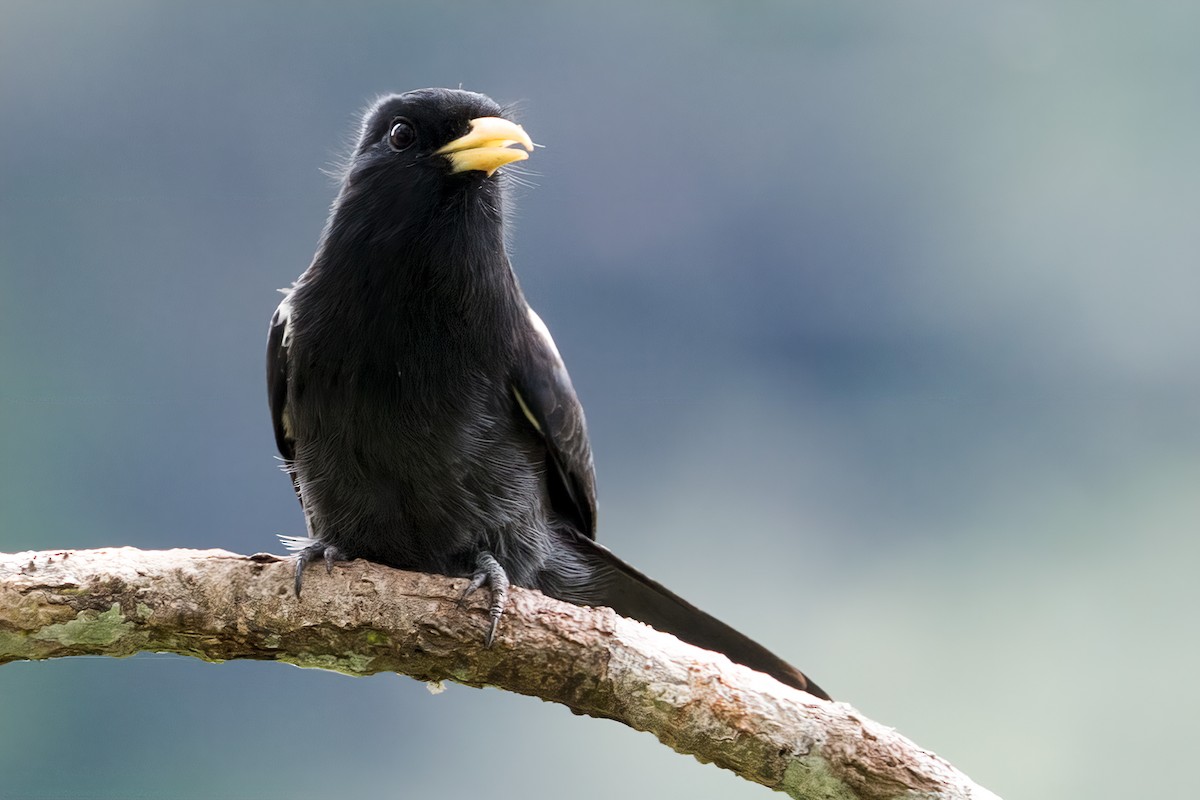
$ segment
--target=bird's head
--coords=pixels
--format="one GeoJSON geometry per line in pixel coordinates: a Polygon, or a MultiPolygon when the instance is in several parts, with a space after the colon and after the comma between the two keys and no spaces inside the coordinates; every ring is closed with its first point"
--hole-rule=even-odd
{"type": "Polygon", "coordinates": [[[495,191],[493,175],[504,165],[526,159],[534,144],[520,126],[504,117],[501,107],[485,95],[461,90],[423,89],[380,98],[365,114],[357,144],[345,171],[344,193],[369,196],[376,207],[381,204],[407,214],[420,213],[422,206],[438,205],[440,200],[463,193],[486,194],[495,191]]]}

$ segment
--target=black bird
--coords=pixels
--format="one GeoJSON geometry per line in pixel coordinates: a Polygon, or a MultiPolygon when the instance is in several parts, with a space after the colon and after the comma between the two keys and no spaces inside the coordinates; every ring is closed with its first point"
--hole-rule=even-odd
{"type": "Polygon", "coordinates": [[[527,158],[533,142],[488,96],[459,90],[426,89],[381,98],[368,110],[313,261],[289,291],[271,321],[267,356],[269,398],[277,442],[305,512],[308,537],[286,537],[298,553],[295,580],[297,594],[306,563],[359,558],[410,570],[471,577],[467,594],[488,583],[492,596],[489,644],[501,617],[509,582],[578,604],[603,605],[822,698],[829,697],[803,674],[758,644],[688,603],[595,543],[596,509],[593,463],[582,409],[550,333],[523,297],[505,250],[502,165],[527,158]]]}

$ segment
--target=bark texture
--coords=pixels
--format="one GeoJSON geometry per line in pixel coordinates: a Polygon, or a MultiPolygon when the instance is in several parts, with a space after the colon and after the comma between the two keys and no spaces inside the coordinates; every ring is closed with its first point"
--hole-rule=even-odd
{"type": "Polygon", "coordinates": [[[337,565],[329,576],[320,565],[309,567],[301,599],[293,596],[291,560],[263,553],[248,557],[222,551],[111,549],[0,554],[0,663],[80,655],[128,656],[143,651],[176,653],[215,662],[239,658],[274,660],[361,676],[390,670],[425,681],[451,680],[472,686],[492,686],[564,704],[577,713],[614,719],[653,735],[670,747],[797,798],[970,798],[977,800],[995,798],[948,763],[843,703],[827,703],[605,609],[581,608],[526,590],[514,589],[494,646],[483,647],[486,591],[462,610],[456,606],[465,581],[394,570],[361,561],[337,565]]]}

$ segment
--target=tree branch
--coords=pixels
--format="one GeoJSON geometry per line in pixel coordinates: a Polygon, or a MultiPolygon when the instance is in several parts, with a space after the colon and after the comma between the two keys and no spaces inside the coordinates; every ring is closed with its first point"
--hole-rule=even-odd
{"type": "Polygon", "coordinates": [[[577,607],[527,590],[514,589],[494,646],[484,648],[482,599],[463,611],[455,606],[464,581],[395,570],[360,561],[337,565],[330,577],[316,567],[307,575],[302,599],[293,596],[291,560],[265,554],[247,557],[219,551],[114,549],[0,554],[0,663],[78,655],[128,656],[141,651],[169,652],[214,661],[242,658],[280,661],[361,676],[390,670],[425,681],[451,680],[476,687],[488,685],[564,704],[577,713],[613,719],[658,737],[665,745],[797,798],[890,798],[909,797],[995,799],[945,761],[842,703],[827,703],[605,609],[577,607]]]}

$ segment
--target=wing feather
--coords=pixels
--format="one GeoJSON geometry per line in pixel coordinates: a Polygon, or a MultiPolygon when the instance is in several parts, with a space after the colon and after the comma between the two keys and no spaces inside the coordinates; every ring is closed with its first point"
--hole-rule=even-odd
{"type": "Polygon", "coordinates": [[[545,441],[548,453],[550,502],[557,513],[574,524],[582,534],[594,539],[596,526],[596,501],[594,468],[584,414],[563,361],[547,328],[538,315],[531,308],[527,310],[529,325],[526,350],[519,362],[513,378],[512,390],[519,410],[545,441]]]}
{"type": "Polygon", "coordinates": [[[288,347],[290,342],[289,321],[291,310],[289,300],[286,296],[276,310],[270,324],[266,356],[268,397],[277,447],[299,497],[300,493],[292,463],[295,457],[295,443],[290,430],[288,404],[288,347]]]}

